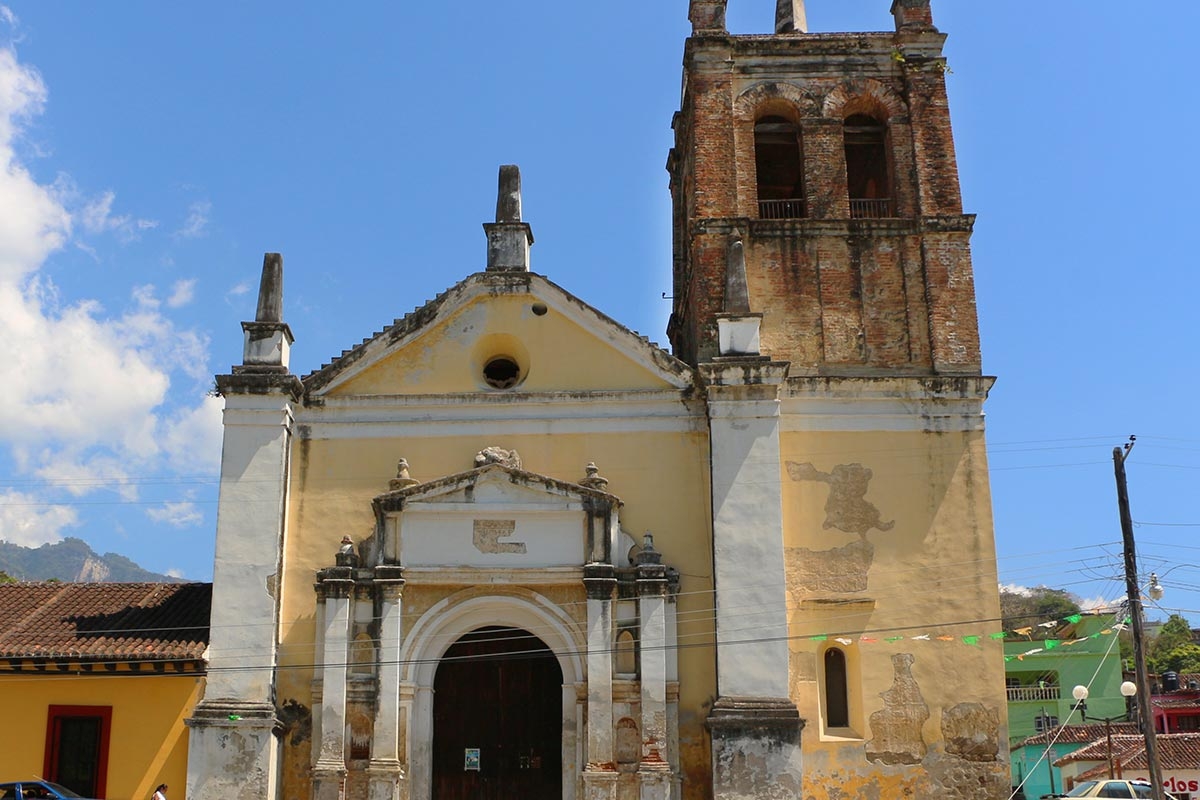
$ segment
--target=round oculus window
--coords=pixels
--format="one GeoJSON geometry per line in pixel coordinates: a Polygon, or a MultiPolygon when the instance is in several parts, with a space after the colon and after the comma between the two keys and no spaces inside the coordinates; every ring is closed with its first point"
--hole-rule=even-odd
{"type": "Polygon", "coordinates": [[[483,368],[483,377],[486,384],[494,389],[510,389],[521,381],[521,372],[520,367],[516,361],[509,356],[497,356],[487,361],[483,368]]]}

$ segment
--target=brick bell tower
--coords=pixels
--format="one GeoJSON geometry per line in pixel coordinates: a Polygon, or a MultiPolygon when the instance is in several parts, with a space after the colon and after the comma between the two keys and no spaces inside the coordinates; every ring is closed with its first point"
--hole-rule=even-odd
{"type": "Polygon", "coordinates": [[[974,217],[963,213],[944,79],[943,36],[933,25],[929,0],[894,0],[895,32],[807,34],[803,0],[778,0],[774,35],[729,35],[725,29],[725,0],[690,0],[693,35],[686,41],[682,105],[673,122],[676,140],[668,162],[674,211],[673,312],[668,331],[676,355],[694,365],[738,353],[720,348],[718,317],[725,314],[731,242],[743,242],[750,314],[761,315],[760,353],[790,364],[789,375],[979,375],[980,357],[969,242],[974,217]]]}
{"type": "MultiPolygon", "coordinates": [[[[690,0],[681,107],[672,122],[676,140],[667,163],[673,200],[673,311],[667,331],[676,356],[696,367],[704,384],[710,430],[717,695],[708,716],[714,798],[865,797],[869,787],[885,796],[1000,798],[1007,792],[1004,697],[988,687],[1003,685],[998,656],[980,649],[970,669],[982,677],[968,688],[929,676],[953,674],[954,662],[893,640],[892,649],[859,647],[872,630],[950,623],[965,613],[938,597],[910,597],[887,587],[952,568],[953,556],[995,563],[981,406],[993,381],[982,374],[969,240],[975,217],[963,213],[945,85],[944,35],[934,27],[929,0],[893,0],[893,32],[808,33],[804,0],[777,0],[774,34],[730,35],[725,28],[726,0],[690,0]],[[956,726],[962,718],[981,752],[962,753],[956,726]],[[853,492],[833,488],[834,475],[858,480],[853,492]],[[912,463],[951,465],[918,474],[912,463]],[[901,697],[920,698],[902,709],[901,697]]],[[[997,578],[988,566],[955,599],[998,615],[997,578]]]]}

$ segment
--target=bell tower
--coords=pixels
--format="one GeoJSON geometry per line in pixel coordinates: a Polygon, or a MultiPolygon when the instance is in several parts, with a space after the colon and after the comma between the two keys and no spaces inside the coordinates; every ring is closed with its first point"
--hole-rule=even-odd
{"type": "Polygon", "coordinates": [[[672,121],[676,139],[667,164],[673,201],[673,307],[668,332],[675,356],[696,367],[704,387],[710,444],[717,695],[708,713],[714,798],[934,797],[997,800],[1008,795],[1003,666],[994,645],[966,635],[969,649],[921,649],[919,641],[959,642],[965,620],[997,618],[999,606],[982,408],[992,381],[982,371],[969,241],[975,217],[963,212],[946,92],[945,36],[934,26],[930,0],[892,0],[892,31],[812,34],[803,0],[776,0],[773,33],[733,36],[725,29],[726,0],[690,0],[692,32],[684,48],[681,108],[672,121]],[[924,590],[966,563],[976,565],[949,596],[924,590]]]}
{"type": "Polygon", "coordinates": [[[761,354],[790,363],[789,375],[978,375],[980,358],[969,243],[974,216],[963,214],[945,87],[944,35],[934,28],[929,0],[894,0],[895,31],[874,33],[808,34],[803,0],[778,0],[774,35],[730,35],[724,30],[725,0],[690,0],[693,33],[685,47],[682,105],[674,120],[675,144],[668,161],[674,213],[673,312],[668,332],[676,355],[694,365],[725,355],[720,348],[717,317],[723,313],[730,243],[743,242],[750,310],[761,315],[761,354]]]}

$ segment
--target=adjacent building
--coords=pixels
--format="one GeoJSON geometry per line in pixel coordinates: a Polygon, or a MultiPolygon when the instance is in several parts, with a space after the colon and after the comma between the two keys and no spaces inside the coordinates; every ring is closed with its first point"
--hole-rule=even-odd
{"type": "Polygon", "coordinates": [[[43,778],[63,785],[86,797],[148,797],[161,782],[182,788],[186,780],[188,743],[185,721],[202,694],[211,592],[211,584],[71,584],[54,582],[14,583],[0,584],[0,703],[6,723],[0,727],[0,782],[43,778]]]}
{"type": "MultiPolygon", "coordinates": [[[[570,264],[532,265],[518,169],[502,166],[495,220],[485,223],[486,266],[303,377],[288,369],[293,333],[284,316],[282,256],[266,254],[255,320],[245,322],[242,361],[216,380],[225,405],[209,679],[191,718],[187,798],[538,798],[604,800],[728,797],[1008,797],[1009,781],[1002,645],[976,634],[999,614],[982,406],[993,379],[982,375],[969,244],[974,218],[962,210],[944,83],[946,68],[928,0],[895,0],[889,32],[809,35],[799,0],[779,0],[774,34],[729,35],[722,0],[691,0],[682,96],[668,168],[674,205],[674,301],[668,353],[568,291],[570,264]]],[[[471,266],[442,264],[449,284],[471,266]]]]}

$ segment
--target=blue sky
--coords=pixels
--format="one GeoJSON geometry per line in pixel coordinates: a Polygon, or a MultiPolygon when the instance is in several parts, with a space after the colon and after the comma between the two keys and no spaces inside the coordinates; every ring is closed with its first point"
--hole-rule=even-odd
{"type": "MultiPolygon", "coordinates": [[[[484,265],[481,223],[493,215],[497,165],[517,162],[523,173],[525,216],[534,229],[533,268],[622,322],[664,344],[670,282],[670,215],[665,164],[678,97],[687,2],[352,3],[225,2],[200,6],[159,2],[79,3],[10,1],[0,7],[0,338],[9,348],[0,368],[0,538],[30,546],[73,535],[153,569],[204,581],[211,577],[220,402],[206,396],[214,375],[241,359],[240,321],[251,317],[263,251],[285,254],[285,316],[296,334],[292,369],[304,374],[484,265]]],[[[1198,168],[1192,35],[1200,26],[1200,4],[1167,0],[1135,8],[1072,0],[1022,6],[966,0],[934,0],[935,23],[948,34],[949,85],[966,210],[979,214],[973,244],[986,372],[1000,378],[987,405],[993,496],[1002,581],[1063,586],[1090,600],[1122,594],[1111,448],[1139,435],[1127,467],[1143,569],[1164,575],[1164,608],[1184,609],[1200,625],[1200,426],[1196,421],[1194,197],[1198,168]]],[[[807,11],[812,30],[889,30],[888,0],[811,0],[807,11]]],[[[773,21],[771,0],[730,0],[729,25],[736,32],[767,32],[773,21]]]]}

